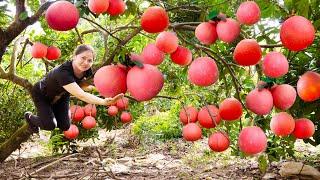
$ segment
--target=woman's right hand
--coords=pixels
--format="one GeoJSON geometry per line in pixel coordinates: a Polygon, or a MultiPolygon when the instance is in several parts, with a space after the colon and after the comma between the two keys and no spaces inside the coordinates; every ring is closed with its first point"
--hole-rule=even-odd
{"type": "Polygon", "coordinates": [[[107,106],[115,104],[117,100],[121,99],[121,98],[125,96],[123,95],[125,94],[121,93],[117,95],[112,98],[107,98],[103,99],[105,100],[105,106],[107,106]]]}

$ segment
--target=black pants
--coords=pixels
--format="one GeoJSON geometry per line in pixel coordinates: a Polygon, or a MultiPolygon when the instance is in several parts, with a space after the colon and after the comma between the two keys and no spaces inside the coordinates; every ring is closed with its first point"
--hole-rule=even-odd
{"type": "Polygon", "coordinates": [[[39,82],[34,85],[34,86],[31,93],[35,106],[37,110],[37,116],[33,115],[32,114],[30,118],[32,123],[37,126],[44,130],[51,130],[55,129],[56,125],[54,121],[54,117],[56,119],[57,127],[64,131],[68,130],[70,126],[70,120],[68,115],[69,107],[69,102],[70,98],[69,94],[66,94],[61,97],[58,101],[53,104],[52,104],[50,99],[45,95],[44,91],[40,89],[40,84],[39,82]]]}

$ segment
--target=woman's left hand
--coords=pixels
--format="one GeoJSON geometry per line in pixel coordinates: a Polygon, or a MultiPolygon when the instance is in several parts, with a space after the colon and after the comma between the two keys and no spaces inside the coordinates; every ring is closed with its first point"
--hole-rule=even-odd
{"type": "Polygon", "coordinates": [[[105,104],[106,106],[110,105],[115,104],[117,100],[121,99],[121,98],[125,96],[123,95],[125,94],[121,93],[117,95],[112,98],[105,98],[105,104]]]}

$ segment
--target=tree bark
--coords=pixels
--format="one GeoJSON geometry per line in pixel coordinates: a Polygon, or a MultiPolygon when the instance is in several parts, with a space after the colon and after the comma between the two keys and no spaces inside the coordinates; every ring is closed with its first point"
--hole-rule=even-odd
{"type": "Polygon", "coordinates": [[[26,123],[16,131],[8,140],[1,144],[0,149],[0,162],[3,162],[6,158],[10,156],[12,152],[19,148],[21,143],[22,143],[28,140],[31,135],[31,133],[28,129],[28,124],[26,123]]]}
{"type": "MultiPolygon", "coordinates": [[[[26,10],[25,5],[25,0],[16,0],[16,13],[14,21],[9,25],[7,29],[0,28],[0,63],[1,65],[2,58],[9,44],[17,37],[30,25],[34,24],[39,19],[42,14],[54,1],[47,2],[42,5],[34,15],[23,20],[20,19],[20,14],[26,10]]],[[[28,124],[26,123],[21,127],[8,139],[0,145],[0,162],[2,162],[13,152],[20,147],[21,143],[27,141],[32,133],[28,129],[28,124]]],[[[32,84],[26,79],[18,76],[14,73],[14,67],[12,67],[9,73],[5,72],[0,65],[0,78],[8,80],[23,87],[30,93],[32,88],[32,84]]],[[[15,66],[15,63],[10,65],[15,66]]],[[[14,60],[11,62],[15,62],[15,59],[14,60]]]]}
{"type": "Polygon", "coordinates": [[[25,1],[23,0],[16,0],[16,13],[14,22],[10,24],[8,28],[4,30],[0,30],[0,63],[8,45],[24,30],[30,25],[34,24],[39,19],[42,14],[51,4],[55,2],[56,1],[49,1],[43,4],[34,15],[23,20],[20,20],[19,17],[20,14],[25,11],[25,1]]]}

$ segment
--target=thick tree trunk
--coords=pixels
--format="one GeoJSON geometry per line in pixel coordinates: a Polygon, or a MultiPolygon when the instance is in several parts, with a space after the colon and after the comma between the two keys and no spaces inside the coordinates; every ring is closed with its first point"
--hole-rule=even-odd
{"type": "MultiPolygon", "coordinates": [[[[32,85],[28,80],[18,76],[15,74],[14,69],[8,73],[3,69],[2,70],[1,64],[2,58],[9,44],[24,30],[30,25],[34,24],[39,19],[42,14],[51,4],[56,1],[48,1],[41,5],[41,6],[38,10],[34,15],[23,20],[19,19],[20,14],[26,11],[25,4],[25,0],[16,0],[15,2],[16,8],[16,12],[14,20],[5,30],[3,27],[0,27],[0,78],[8,80],[23,87],[30,92],[32,85]]],[[[2,162],[14,151],[19,148],[22,143],[28,140],[32,133],[28,129],[28,124],[25,124],[17,130],[10,138],[0,145],[0,162],[2,162]]],[[[11,62],[14,67],[15,64],[15,59],[11,62]]]]}
{"type": "Polygon", "coordinates": [[[26,141],[30,138],[31,134],[31,133],[28,129],[28,124],[26,123],[21,127],[6,141],[0,146],[0,162],[3,162],[6,158],[10,156],[10,154],[20,147],[20,144],[26,141]]]}

